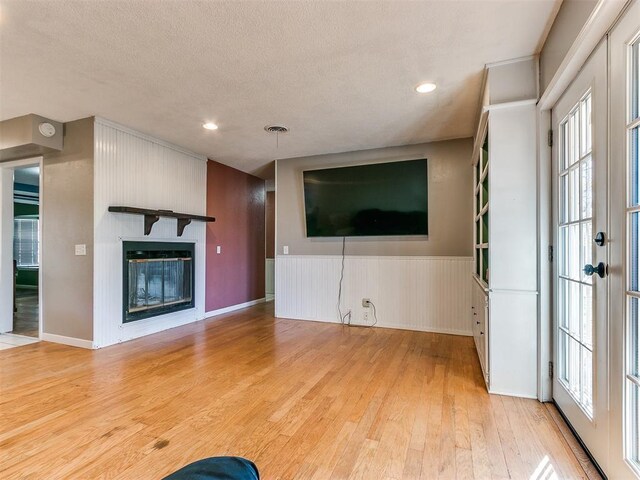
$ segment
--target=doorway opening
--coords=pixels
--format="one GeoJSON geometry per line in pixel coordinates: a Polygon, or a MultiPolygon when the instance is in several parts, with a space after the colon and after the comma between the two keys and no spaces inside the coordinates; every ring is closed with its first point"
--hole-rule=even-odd
{"type": "Polygon", "coordinates": [[[0,234],[2,241],[0,256],[0,270],[2,289],[0,297],[9,301],[3,302],[0,314],[0,349],[6,349],[39,341],[41,330],[40,297],[40,250],[40,225],[41,213],[40,196],[41,158],[12,162],[6,162],[0,166],[0,203],[2,207],[0,234]]]}
{"type": "Polygon", "coordinates": [[[276,191],[267,186],[265,206],[265,251],[266,255],[265,264],[265,297],[266,301],[273,301],[275,297],[275,217],[276,191]]]}
{"type": "Polygon", "coordinates": [[[37,338],[39,333],[39,234],[40,228],[39,187],[40,167],[37,165],[14,169],[14,214],[13,261],[15,272],[14,320],[12,333],[37,338]]]}

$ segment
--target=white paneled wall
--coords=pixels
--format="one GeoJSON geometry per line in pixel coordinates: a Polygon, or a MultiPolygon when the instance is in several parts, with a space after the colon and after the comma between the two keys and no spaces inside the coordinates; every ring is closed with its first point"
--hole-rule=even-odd
{"type": "Polygon", "coordinates": [[[108,207],[114,205],[171,210],[202,215],[206,215],[206,158],[101,119],[96,119],[95,127],[94,178],[94,346],[102,347],[195,321],[204,318],[205,256],[205,223],[195,222],[187,226],[182,237],[176,237],[176,219],[162,219],[153,226],[151,235],[144,237],[144,221],[142,216],[107,212],[108,207]],[[126,324],[122,323],[122,240],[129,241],[175,241],[195,243],[195,308],[126,324]]]}
{"type": "MultiPolygon", "coordinates": [[[[471,277],[473,259],[469,257],[411,257],[389,256],[346,256],[345,263],[341,308],[343,313],[352,310],[352,323],[364,324],[362,298],[368,298],[377,306],[378,326],[394,328],[468,335],[472,334],[470,315],[471,305],[471,277]]],[[[341,256],[310,256],[278,255],[276,259],[276,317],[333,322],[338,322],[337,304],[341,262],[341,256]]],[[[370,315],[368,324],[372,323],[374,318],[370,315]]]]}

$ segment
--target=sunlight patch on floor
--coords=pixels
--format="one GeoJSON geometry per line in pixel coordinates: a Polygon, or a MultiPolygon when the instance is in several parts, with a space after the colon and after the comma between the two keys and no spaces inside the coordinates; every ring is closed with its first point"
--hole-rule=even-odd
{"type": "Polygon", "coordinates": [[[532,474],[529,480],[560,480],[553,466],[550,461],[549,457],[545,455],[532,474]]]}

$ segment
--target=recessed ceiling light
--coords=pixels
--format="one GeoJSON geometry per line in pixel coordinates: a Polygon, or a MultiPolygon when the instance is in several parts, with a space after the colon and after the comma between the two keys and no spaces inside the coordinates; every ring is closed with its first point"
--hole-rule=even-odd
{"type": "Polygon", "coordinates": [[[203,124],[203,128],[204,128],[208,130],[217,130],[218,128],[218,127],[215,123],[209,122],[203,124]]]}
{"type": "Polygon", "coordinates": [[[428,93],[433,91],[436,89],[436,85],[433,83],[423,83],[419,85],[414,89],[419,93],[428,93]]]}

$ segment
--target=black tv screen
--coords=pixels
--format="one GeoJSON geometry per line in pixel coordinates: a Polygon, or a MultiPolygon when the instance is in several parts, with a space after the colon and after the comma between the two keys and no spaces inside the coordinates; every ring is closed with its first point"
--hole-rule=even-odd
{"type": "Polygon", "coordinates": [[[427,159],[415,160],[303,171],[306,229],[307,237],[374,236],[428,235],[428,204],[427,159]]]}

